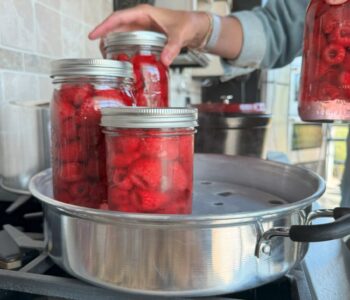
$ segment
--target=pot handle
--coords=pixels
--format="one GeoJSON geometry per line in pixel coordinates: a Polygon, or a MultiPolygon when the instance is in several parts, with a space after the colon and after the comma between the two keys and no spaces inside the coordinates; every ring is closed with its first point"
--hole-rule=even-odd
{"type": "Polygon", "coordinates": [[[311,212],[307,218],[306,225],[293,225],[290,227],[274,227],[264,232],[260,225],[257,229],[262,233],[256,245],[255,254],[258,258],[264,255],[271,255],[271,247],[270,243],[272,238],[277,237],[284,237],[289,238],[293,241],[298,242],[317,242],[338,239],[350,235],[350,208],[339,207],[334,209],[323,209],[311,212]],[[331,223],[316,225],[311,225],[312,220],[325,217],[332,217],[336,220],[331,223]]]}
{"type": "MultiPolygon", "coordinates": [[[[342,238],[350,234],[350,208],[336,207],[338,208],[333,209],[331,216],[336,220],[331,223],[316,225],[294,225],[290,227],[289,232],[289,236],[292,241],[299,242],[318,242],[332,240],[342,238]]],[[[317,213],[315,218],[313,219],[317,218],[317,213]]]]}

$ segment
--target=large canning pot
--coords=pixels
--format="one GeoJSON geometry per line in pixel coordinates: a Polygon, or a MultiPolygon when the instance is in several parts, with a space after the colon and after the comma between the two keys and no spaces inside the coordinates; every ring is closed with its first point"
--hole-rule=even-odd
{"type": "Polygon", "coordinates": [[[1,177],[0,182],[0,186],[8,191],[21,194],[30,194],[28,187],[29,182],[32,176],[50,166],[50,124],[49,101],[37,101],[21,102],[20,101],[7,103],[0,112],[0,171],[1,177]]]}
{"type": "Polygon", "coordinates": [[[322,195],[325,189],[325,184],[319,176],[305,169],[266,161],[255,158],[197,154],[195,158],[195,176],[194,207],[192,215],[163,215],[122,213],[85,208],[58,202],[52,199],[51,172],[47,170],[35,176],[31,181],[30,188],[33,194],[41,200],[44,207],[47,245],[47,249],[52,259],[72,275],[97,285],[128,292],[153,295],[184,296],[213,295],[243,290],[258,286],[274,280],[287,272],[304,257],[308,248],[308,242],[332,239],[350,234],[350,215],[340,216],[342,210],[331,211],[327,210],[312,212],[312,203],[322,195]],[[309,220],[319,217],[333,215],[338,219],[331,224],[321,225],[309,225],[309,220]]]}

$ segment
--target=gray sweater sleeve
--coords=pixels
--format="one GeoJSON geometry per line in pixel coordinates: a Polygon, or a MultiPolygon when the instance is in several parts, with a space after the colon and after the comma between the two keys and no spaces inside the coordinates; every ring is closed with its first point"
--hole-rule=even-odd
{"type": "Polygon", "coordinates": [[[269,0],[265,6],[256,8],[251,11],[243,11],[232,14],[241,22],[244,38],[242,51],[237,59],[233,60],[226,60],[226,62],[236,67],[245,68],[274,68],[281,67],[291,62],[297,56],[301,54],[304,26],[304,20],[307,6],[309,2],[308,0],[269,0]]]}

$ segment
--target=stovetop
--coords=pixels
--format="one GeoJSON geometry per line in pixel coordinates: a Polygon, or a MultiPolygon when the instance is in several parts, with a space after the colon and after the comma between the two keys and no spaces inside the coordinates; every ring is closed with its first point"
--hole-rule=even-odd
{"type": "MultiPolygon", "coordinates": [[[[72,299],[76,300],[117,299],[163,299],[160,297],[152,297],[140,296],[122,293],[94,286],[72,277],[55,264],[49,257],[45,250],[43,230],[43,216],[40,204],[35,198],[28,196],[20,196],[14,201],[0,201],[0,224],[3,229],[0,233],[0,300],[15,299],[41,299],[72,299]]],[[[197,299],[208,299],[212,300],[227,299],[256,300],[300,300],[323,299],[348,299],[346,298],[321,298],[315,291],[315,283],[307,266],[307,259],[289,274],[278,280],[264,286],[238,293],[197,299]]],[[[316,264],[311,261],[309,265],[316,264]]]]}

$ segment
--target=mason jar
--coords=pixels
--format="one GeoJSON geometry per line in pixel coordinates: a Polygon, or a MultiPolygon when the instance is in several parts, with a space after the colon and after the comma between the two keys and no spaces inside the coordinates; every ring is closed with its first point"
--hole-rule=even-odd
{"type": "Polygon", "coordinates": [[[103,133],[99,125],[101,117],[101,108],[112,107],[130,106],[134,104],[134,99],[132,93],[132,65],[126,62],[98,59],[65,59],[52,62],[52,74],[54,89],[51,107],[53,189],[55,199],[68,203],[97,209],[107,201],[107,184],[105,144],[103,133]]]}
{"type": "Polygon", "coordinates": [[[308,6],[305,23],[303,58],[299,100],[299,114],[304,121],[328,121],[339,120],[350,121],[350,30],[350,1],[341,5],[327,5],[324,0],[312,0],[308,6]]]}
{"type": "Polygon", "coordinates": [[[103,115],[101,124],[104,128],[107,148],[108,203],[110,209],[125,212],[130,212],[164,214],[190,214],[192,210],[193,172],[193,149],[195,128],[197,124],[197,110],[188,108],[111,108],[102,110],[103,115]]]}
{"type": "Polygon", "coordinates": [[[132,32],[113,33],[107,36],[105,40],[105,47],[107,58],[112,59],[131,62],[133,66],[135,83],[134,88],[137,106],[152,107],[168,107],[168,68],[164,66],[160,60],[160,55],[166,42],[166,36],[159,33],[147,31],[136,31],[132,32]]]}

